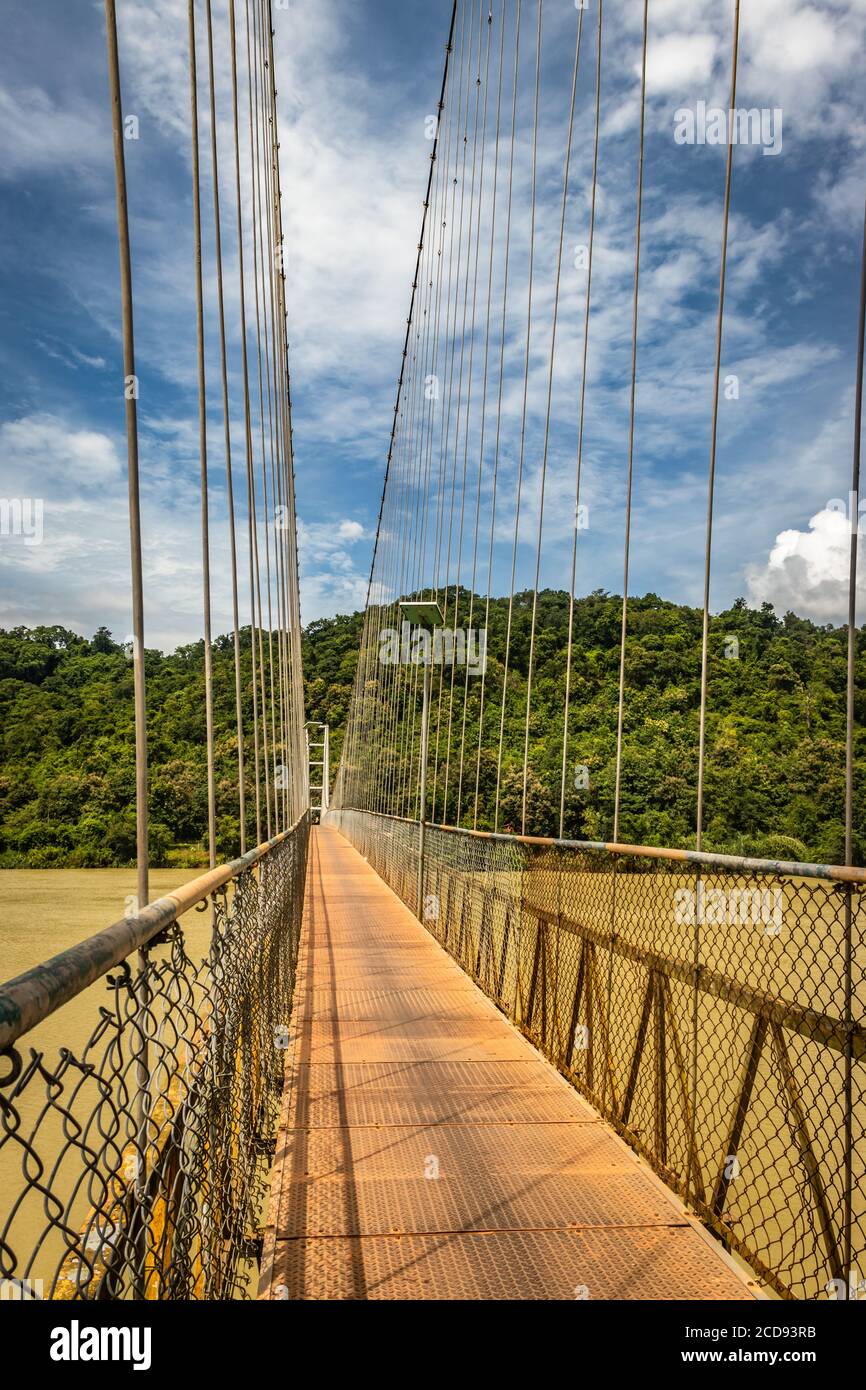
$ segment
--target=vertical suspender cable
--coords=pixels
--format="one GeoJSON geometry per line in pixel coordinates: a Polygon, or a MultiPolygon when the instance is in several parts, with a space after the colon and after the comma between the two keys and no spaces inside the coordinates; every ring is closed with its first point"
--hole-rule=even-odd
{"type": "Polygon", "coordinates": [[[277,300],[277,279],[274,253],[276,189],[273,103],[270,76],[270,14],[267,5],[262,3],[259,24],[262,142],[262,154],[265,174],[264,225],[262,254],[264,283],[266,288],[265,304],[266,340],[269,319],[271,355],[268,383],[269,417],[272,435],[272,504],[275,523],[274,546],[278,661],[279,665],[280,761],[275,787],[276,799],[283,827],[289,824],[287,769],[291,761],[290,682],[288,643],[289,618],[287,576],[287,532],[291,520],[287,503],[284,499],[285,469],[285,452],[287,448],[287,421],[282,399],[280,337],[278,333],[279,311],[277,300]]]}
{"type": "MultiPolygon", "coordinates": [[[[463,261],[464,235],[464,215],[466,207],[466,172],[469,142],[468,138],[471,88],[473,84],[474,12],[470,8],[468,40],[466,46],[466,98],[463,119],[462,161],[459,180],[460,192],[453,326],[454,349],[452,353],[445,434],[445,469],[447,473],[447,457],[450,453],[450,427],[454,397],[454,369],[457,353],[459,298],[463,261]]],[[[457,490],[457,469],[465,343],[465,327],[472,239],[472,197],[470,193],[465,276],[463,330],[460,334],[459,369],[456,394],[455,429],[448,523],[448,534],[444,574],[443,616],[447,623],[449,616],[451,559],[454,548],[454,521],[457,490]]],[[[430,818],[435,820],[436,812],[441,742],[444,668],[440,663],[438,668],[436,728],[430,818]]],[[[454,605],[456,616],[458,596],[459,556],[455,563],[454,605]]],[[[477,138],[477,114],[478,102],[476,89],[476,114],[473,141],[473,176],[477,138]]],[[[479,10],[479,60],[481,40],[481,14],[479,10]]]]}
{"type": "Polygon", "coordinates": [[[202,240],[195,14],[195,0],[190,0],[188,5],[193,197],[195,256],[200,465],[204,647],[204,663],[208,813],[208,842],[209,864],[212,869],[216,864],[216,815],[213,691],[213,656],[212,652],[207,437],[206,379],[205,369],[202,260],[202,240]]]}
{"type": "MultiPolygon", "coordinates": [[[[503,3],[500,35],[493,179],[484,340],[484,357],[476,487],[476,505],[474,527],[467,642],[471,639],[477,577],[479,539],[489,376],[490,339],[498,180],[501,131],[501,117],[505,20],[505,4],[503,3]]],[[[470,666],[467,653],[463,696],[457,805],[455,824],[460,825],[462,816],[465,745],[469,694],[469,676],[470,666]]],[[[482,665],[482,686],[479,704],[479,748],[483,713],[483,685],[486,660],[482,665]]],[[[488,580],[485,608],[485,642],[490,597],[488,580]]],[[[491,516],[495,507],[495,476],[494,472],[494,493],[491,510],[491,516]]],[[[491,9],[488,22],[492,32],[493,14],[491,9]]],[[[489,66],[490,39],[488,39],[488,72],[489,66]]]]}
{"type": "MultiPolygon", "coordinates": [[[[440,123],[437,122],[423,207],[422,221],[399,379],[393,417],[366,597],[364,627],[359,665],[359,690],[365,709],[368,695],[364,672],[371,655],[372,623],[377,620],[380,628],[385,600],[385,592],[373,594],[374,579],[383,535],[383,521],[395,451],[406,372],[409,345],[418,286],[440,134],[440,123]],[[375,597],[377,611],[375,619],[371,606],[371,597],[375,597]]],[[[443,110],[454,37],[458,3],[454,0],[447,42],[438,110],[440,117],[443,110]]],[[[349,750],[354,763],[364,754],[363,742],[364,714],[362,709],[359,742],[349,750]]]]}
{"type": "Polygon", "coordinates": [[[270,0],[267,0],[267,31],[270,80],[270,100],[272,136],[274,213],[274,235],[278,258],[276,288],[280,327],[279,349],[281,406],[284,419],[284,475],[291,528],[285,543],[286,556],[287,608],[290,624],[286,637],[288,665],[292,748],[291,787],[286,790],[289,821],[296,819],[302,807],[308,804],[308,768],[305,752],[303,714],[303,686],[300,659],[301,622],[297,557],[297,525],[288,344],[280,180],[278,151],[279,147],[272,17],[270,0]]]}
{"type": "MultiPolygon", "coordinates": [[[[704,780],[708,675],[709,619],[714,503],[722,342],[723,332],[729,221],[732,177],[733,139],[729,137],[727,149],[720,272],[716,330],[706,530],[702,627],[701,672],[696,827],[696,850],[702,849],[704,798],[704,780]]],[[[729,112],[732,121],[736,102],[740,2],[735,0],[734,11],[729,112]]]]}
{"type": "MultiPolygon", "coordinates": [[[[481,224],[481,209],[483,197],[488,101],[490,46],[492,15],[486,25],[486,56],[479,184],[476,199],[475,183],[478,143],[478,120],[481,85],[481,62],[484,0],[479,6],[479,26],[470,201],[469,236],[467,248],[467,266],[461,335],[461,383],[470,279],[470,266],[474,260],[472,280],[473,285],[464,436],[464,453],[461,487],[461,498],[455,574],[455,593],[452,640],[456,651],[465,514],[476,327],[477,295],[481,224]],[[472,203],[477,203],[473,249],[472,203]]],[[[447,819],[451,755],[456,658],[452,655],[449,688],[442,818],[447,819]]],[[[455,435],[455,468],[458,449],[462,390],[458,388],[457,429],[455,435]]],[[[470,589],[470,616],[472,609],[472,597],[470,589]]],[[[462,752],[460,763],[462,776],[462,752]]]]}
{"type": "Polygon", "coordinates": [[[861,472],[861,440],[863,401],[864,359],[864,335],[866,331],[866,216],[864,225],[858,327],[854,427],[854,446],[850,503],[852,507],[849,572],[846,707],[846,776],[845,799],[845,865],[853,866],[854,770],[854,751],[853,736],[855,721],[856,616],[857,596],[860,486],[861,472]]]}
{"type": "MultiPolygon", "coordinates": [[[[487,593],[485,608],[485,627],[489,626],[489,615],[492,582],[498,479],[501,445],[503,392],[504,384],[507,316],[513,199],[515,139],[519,68],[520,0],[517,0],[515,23],[515,51],[506,221],[499,368],[491,509],[488,556],[487,593]]],[[[473,829],[477,827],[486,685],[486,669],[482,674],[481,681],[473,822],[473,829]]]]}
{"type": "Polygon", "coordinates": [[[596,47],[596,77],[594,145],[587,268],[587,281],[583,331],[582,363],[577,452],[569,598],[569,612],[566,657],[566,675],[564,701],[559,830],[559,838],[565,838],[565,788],[566,784],[571,680],[573,646],[577,545],[579,525],[589,338],[592,274],[597,195],[600,123],[603,8],[603,0],[598,0],[596,47]]]}
{"type": "MultiPolygon", "coordinates": [[[[864,343],[866,336],[866,215],[864,215],[858,326],[850,525],[851,529],[850,546],[847,640],[845,821],[845,865],[853,866],[855,681],[857,650],[856,634],[862,415],[863,411],[864,343]]],[[[851,1298],[854,1172],[853,1167],[854,1140],[853,1133],[853,1013],[854,1001],[853,978],[853,886],[847,885],[845,923],[845,1012],[846,1034],[845,1070],[845,1174],[843,1259],[847,1280],[847,1296],[851,1298]]]]}
{"type": "MultiPolygon", "coordinates": [[[[272,527],[274,536],[273,565],[273,607],[270,573],[268,568],[268,600],[271,713],[271,738],[273,754],[273,787],[275,826],[278,831],[285,828],[284,798],[280,795],[278,749],[283,750],[279,756],[285,757],[284,654],[281,627],[282,600],[279,534],[276,528],[277,508],[278,427],[276,402],[274,398],[275,368],[273,361],[273,281],[267,274],[271,250],[269,203],[269,168],[266,149],[267,124],[264,86],[265,48],[262,32],[264,18],[257,0],[253,7],[253,42],[255,57],[256,156],[258,161],[261,140],[261,163],[256,191],[256,215],[260,236],[261,311],[264,333],[264,372],[267,402],[270,491],[265,500],[269,521],[266,530],[266,546],[272,527]],[[274,677],[274,621],[276,621],[276,683],[274,677]]],[[[263,460],[263,476],[267,473],[263,460]]]]}
{"type": "Polygon", "coordinates": [[[526,833],[527,796],[529,761],[529,746],[538,596],[542,548],[546,481],[548,468],[550,424],[561,279],[561,273],[571,156],[573,141],[574,118],[582,36],[583,12],[581,8],[578,22],[563,180],[563,187],[555,282],[555,287],[549,361],[544,439],[539,499],[539,513],[530,633],[524,737],[524,761],[521,820],[521,833],[526,833]]]}
{"type": "MultiPolygon", "coordinates": [[[[715,344],[705,547],[702,632],[698,764],[696,810],[696,850],[702,849],[704,809],[704,784],[709,646],[709,616],[718,422],[729,222],[732,179],[733,138],[729,133],[726,160],[721,254],[715,344]]],[[[686,1186],[688,1192],[692,1173],[697,1119],[697,1098],[699,1055],[699,1023],[698,974],[700,966],[700,914],[696,914],[693,945],[694,982],[692,992],[691,1102],[689,1124],[689,1167],[686,1186]]],[[[729,118],[732,122],[736,101],[739,34],[739,0],[734,1],[729,109],[729,118]]],[[[701,885],[699,873],[697,887],[699,901],[701,885]]]]}
{"type": "MultiPolygon", "coordinates": [[[[384,478],[365,606],[365,610],[369,608],[374,572],[379,543],[383,510],[398,423],[400,403],[404,380],[406,356],[411,328],[426,225],[439,135],[438,123],[433,145],[427,187],[423,208],[422,225],[404,344],[404,352],[398,386],[388,454],[384,478]]],[[[452,10],[438,111],[442,110],[444,101],[458,5],[458,0],[454,0],[452,10]]]]}
{"type": "Polygon", "coordinates": [[[234,648],[236,722],[238,750],[238,791],[240,834],[240,854],[246,853],[246,813],[239,618],[236,531],[233,486],[231,439],[224,301],[219,191],[218,149],[211,0],[206,0],[210,93],[211,138],[216,262],[218,297],[226,465],[227,494],[231,563],[234,648]]]}
{"type": "MultiPolygon", "coordinates": [[[[541,26],[541,4],[538,3],[536,46],[534,118],[532,156],[529,261],[526,335],[522,410],[509,599],[501,708],[494,815],[494,830],[498,832],[502,765],[507,693],[513,623],[513,614],[525,455],[526,424],[529,381],[536,223],[537,168],[537,146],[540,78],[541,26]]],[[[518,2],[518,41],[519,37],[519,6],[518,2]]]]}
{"type": "Polygon", "coordinates": [[[619,842],[625,672],[631,520],[632,512],[634,446],[639,287],[645,132],[648,18],[648,0],[644,0],[641,76],[640,121],[637,185],[635,258],[633,294],[631,366],[627,484],[619,674],[613,840],[619,842]]]}
{"type": "MultiPolygon", "coordinates": [[[[626,645],[634,448],[640,259],[646,104],[648,24],[648,0],[644,0],[642,44],[639,142],[638,156],[634,277],[632,316],[631,373],[629,421],[626,511],[624,541],[623,583],[619,670],[613,841],[619,840],[626,645]]],[[[610,911],[611,939],[608,948],[608,964],[606,988],[606,1013],[609,1028],[612,1009],[614,943],[617,921],[618,858],[614,857],[610,911]]],[[[602,1108],[606,1105],[610,1076],[604,1068],[602,1108]]]]}
{"type": "MultiPolygon", "coordinates": [[[[109,87],[111,100],[121,289],[122,329],[128,464],[128,486],[132,592],[135,730],[137,886],[138,910],[142,910],[149,900],[148,788],[143,589],[135,363],[131,261],[124,149],[122,105],[115,0],[105,0],[109,87]]],[[[138,952],[139,972],[134,991],[137,1009],[135,1030],[131,1042],[136,1081],[136,1178],[133,1194],[141,1213],[145,1206],[144,1186],[138,1175],[146,1170],[151,1092],[150,1087],[148,1025],[150,994],[147,947],[138,952]]],[[[135,1296],[144,1298],[150,1229],[142,1219],[137,1239],[133,1287],[135,1296]]]]}
{"type": "MultiPolygon", "coordinates": [[[[444,588],[444,600],[447,606],[447,569],[443,573],[442,560],[445,520],[445,499],[447,491],[447,466],[456,346],[456,329],[451,318],[452,286],[455,282],[454,267],[458,262],[454,254],[454,231],[457,218],[456,211],[461,123],[463,119],[463,98],[464,94],[463,69],[464,54],[467,54],[467,74],[471,60],[471,37],[472,17],[468,4],[463,7],[454,86],[457,92],[457,106],[455,118],[449,126],[448,167],[450,171],[450,145],[453,126],[454,163],[451,181],[451,206],[449,215],[446,202],[446,221],[449,225],[447,258],[448,266],[445,300],[445,345],[443,375],[447,367],[448,379],[447,407],[442,408],[439,431],[439,483],[437,501],[436,544],[434,574],[434,598],[439,601],[440,578],[444,588]],[[468,11],[470,19],[470,40],[466,42],[466,19],[468,11]]],[[[455,283],[455,325],[458,289],[455,283]]],[[[468,80],[467,76],[467,104],[468,100],[468,80]]]]}
{"type": "Polygon", "coordinates": [[[271,730],[273,727],[273,658],[268,491],[265,440],[264,389],[262,361],[262,329],[259,296],[258,212],[259,206],[259,153],[257,113],[258,106],[256,89],[255,118],[253,90],[255,59],[251,35],[250,14],[250,0],[245,0],[247,74],[248,79],[249,133],[251,191],[251,215],[253,254],[253,267],[258,383],[265,549],[265,571],[268,608],[268,681],[265,676],[265,662],[262,632],[264,614],[262,600],[258,534],[255,526],[253,532],[256,539],[256,561],[259,667],[261,682],[261,706],[266,824],[268,839],[272,834],[271,790],[272,776],[271,762],[272,742],[269,746],[268,689],[270,693],[271,730]]]}
{"type": "Polygon", "coordinates": [[[137,420],[137,387],[135,368],[132,280],[124,146],[122,103],[115,0],[105,0],[109,85],[111,102],[121,288],[122,332],[128,465],[128,485],[132,594],[135,725],[137,888],[139,908],[143,909],[149,898],[148,797],[146,704],[142,560],[137,420]]]}
{"type": "Polygon", "coordinates": [[[229,11],[236,196],[237,218],[240,323],[241,337],[245,435],[245,450],[248,508],[249,568],[251,618],[250,643],[253,698],[253,730],[256,820],[256,843],[262,842],[259,727],[257,689],[258,683],[256,641],[255,602],[255,517],[256,513],[253,468],[252,434],[247,341],[243,221],[240,169],[240,154],[235,0],[230,0],[229,11]]]}

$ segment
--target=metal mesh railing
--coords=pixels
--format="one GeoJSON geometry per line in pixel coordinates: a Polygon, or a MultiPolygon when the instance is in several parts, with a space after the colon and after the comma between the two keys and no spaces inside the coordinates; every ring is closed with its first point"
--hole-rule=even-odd
{"type": "Polygon", "coordinates": [[[815,867],[728,860],[714,855],[678,857],[668,851],[613,852],[607,847],[521,840],[427,826],[424,853],[423,901],[417,901],[418,823],[350,810],[329,816],[474,980],[721,1239],[785,1298],[862,1297],[866,1268],[866,1191],[864,1191],[864,1059],[866,1059],[866,906],[861,885],[815,867]],[[824,878],[795,871],[811,867],[824,878]]]}
{"type": "Polygon", "coordinates": [[[292,830],[245,856],[0,989],[0,1283],[31,1296],[62,1299],[227,1299],[247,1296],[257,1255],[257,1220],[270,1163],[298,949],[309,825],[306,814],[292,830]],[[207,918],[177,918],[196,903],[207,918]]]}

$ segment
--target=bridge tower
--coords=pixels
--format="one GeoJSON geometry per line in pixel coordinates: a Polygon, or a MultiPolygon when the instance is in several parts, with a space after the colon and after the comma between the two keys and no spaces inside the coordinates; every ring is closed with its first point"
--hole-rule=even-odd
{"type": "Polygon", "coordinates": [[[318,820],[329,808],[329,724],[308,721],[306,728],[307,756],[309,773],[310,810],[318,820]]]}

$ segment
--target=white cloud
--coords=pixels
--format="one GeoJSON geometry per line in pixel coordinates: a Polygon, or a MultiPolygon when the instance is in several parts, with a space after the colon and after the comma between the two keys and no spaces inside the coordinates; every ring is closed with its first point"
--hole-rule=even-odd
{"type": "MultiPolygon", "coordinates": [[[[827,507],[810,518],[807,531],[789,529],[778,534],[765,564],[748,566],[746,572],[750,599],[753,603],[770,602],[779,614],[791,610],[819,622],[845,622],[848,607],[851,536],[850,521],[843,511],[827,507]]],[[[858,606],[866,595],[866,575],[861,564],[858,582],[858,606]]]]}
{"type": "MultiPolygon", "coordinates": [[[[0,424],[0,497],[42,499],[45,508],[41,542],[30,546],[14,535],[0,542],[0,565],[3,569],[0,621],[4,624],[56,622],[87,635],[104,623],[119,637],[131,631],[129,528],[124,438],[77,426],[61,416],[38,414],[0,424]]],[[[191,423],[156,418],[140,428],[141,492],[146,643],[167,651],[196,638],[202,625],[199,489],[182,465],[198,451],[191,423]]],[[[224,486],[217,464],[211,484],[211,558],[213,629],[216,634],[231,629],[231,588],[224,486]]],[[[246,561],[248,540],[244,507],[237,506],[241,623],[248,623],[250,610],[246,561]]]]}
{"type": "Polygon", "coordinates": [[[74,358],[83,365],[98,369],[102,369],[106,367],[107,363],[105,358],[99,355],[93,356],[85,353],[74,347],[73,346],[70,350],[74,358]]]}
{"type": "Polygon", "coordinates": [[[75,429],[51,414],[39,413],[3,423],[0,427],[0,478],[8,495],[43,495],[45,489],[61,479],[83,490],[117,478],[120,472],[120,462],[113,440],[104,433],[88,429],[75,429]]]}
{"type": "Polygon", "coordinates": [[[103,370],[107,365],[106,359],[98,355],[91,355],[84,352],[72,345],[67,345],[51,335],[46,335],[47,339],[35,338],[37,345],[48,357],[61,362],[72,371],[77,371],[80,365],[97,370],[103,370]]]}
{"type": "Polygon", "coordinates": [[[303,189],[303,197],[284,198],[293,361],[299,424],[318,438],[385,449],[422,210],[423,185],[430,148],[423,129],[433,90],[406,93],[374,83],[358,58],[351,42],[358,19],[353,6],[338,4],[294,9],[291,23],[277,23],[275,40],[279,73],[281,158],[284,188],[303,189]]]}
{"type": "Polygon", "coordinates": [[[648,46],[647,59],[647,86],[649,92],[688,94],[697,87],[705,86],[711,77],[716,49],[716,40],[711,33],[696,34],[672,33],[648,46]]]}
{"type": "Polygon", "coordinates": [[[834,23],[828,14],[819,12],[812,6],[799,9],[788,0],[762,0],[756,14],[750,17],[749,25],[755,42],[754,59],[767,70],[776,69],[784,73],[798,74],[824,66],[835,67],[845,64],[845,56],[839,52],[838,16],[834,23]]]}
{"type": "Polygon", "coordinates": [[[347,518],[331,523],[311,523],[298,519],[298,541],[300,564],[301,609],[304,623],[340,611],[344,612],[363,607],[367,589],[368,548],[365,543],[360,561],[351,548],[370,539],[360,522],[347,518]]]}
{"type": "Polygon", "coordinates": [[[95,110],[83,102],[61,108],[43,88],[36,86],[18,87],[0,86],[0,147],[4,151],[0,163],[0,179],[13,179],[24,173],[56,171],[80,172],[82,168],[99,164],[109,152],[105,122],[98,122],[95,110]]]}

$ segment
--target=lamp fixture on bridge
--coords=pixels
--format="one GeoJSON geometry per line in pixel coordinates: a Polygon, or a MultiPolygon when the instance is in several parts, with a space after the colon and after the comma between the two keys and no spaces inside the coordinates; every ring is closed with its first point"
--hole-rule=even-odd
{"type": "Polygon", "coordinates": [[[401,616],[410,623],[431,632],[437,628],[444,626],[444,618],[439,605],[437,601],[422,601],[401,601],[399,605],[401,616]]]}

